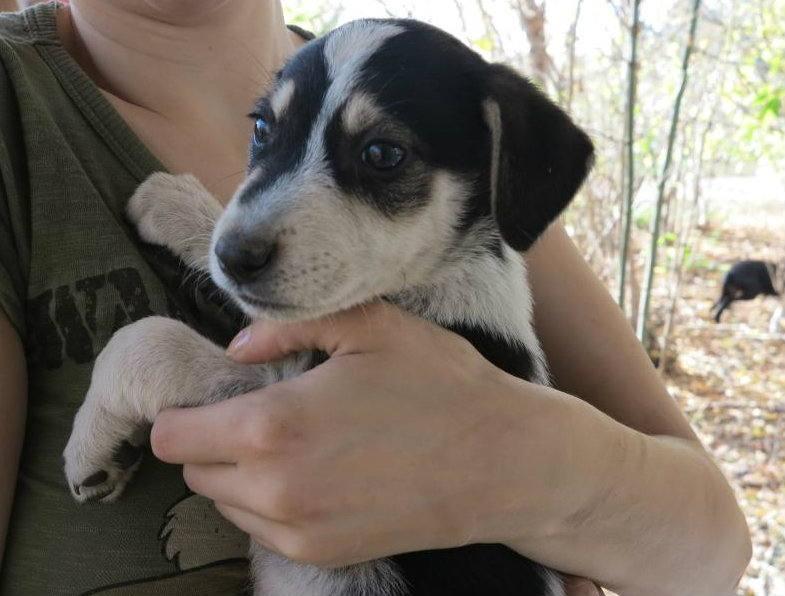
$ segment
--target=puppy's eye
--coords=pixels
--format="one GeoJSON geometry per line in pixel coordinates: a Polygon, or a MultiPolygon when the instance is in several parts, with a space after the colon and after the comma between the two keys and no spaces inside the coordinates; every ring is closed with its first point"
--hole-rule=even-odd
{"type": "Polygon", "coordinates": [[[373,142],[362,151],[361,156],[363,163],[378,170],[385,171],[392,170],[400,165],[404,160],[406,156],[406,151],[402,148],[394,144],[382,142],[373,142]]]}
{"type": "Polygon", "coordinates": [[[269,140],[272,132],[272,127],[266,120],[260,117],[257,117],[254,126],[253,143],[258,148],[264,147],[269,140]]]}

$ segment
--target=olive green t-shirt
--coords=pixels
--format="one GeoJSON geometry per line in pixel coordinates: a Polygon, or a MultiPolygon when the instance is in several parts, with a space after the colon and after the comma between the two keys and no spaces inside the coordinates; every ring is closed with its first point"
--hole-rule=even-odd
{"type": "Polygon", "coordinates": [[[137,185],[155,171],[164,169],[62,47],[56,34],[56,3],[39,5],[21,14],[0,14],[0,304],[24,341],[29,371],[29,404],[24,446],[3,566],[0,572],[0,594],[18,596],[81,594],[216,596],[241,593],[247,586],[247,538],[217,514],[209,501],[188,492],[178,466],[164,465],[148,454],[122,498],[112,505],[78,504],[71,497],[63,474],[62,455],[76,412],[86,392],[95,357],[117,328],[152,314],[179,318],[221,344],[227,342],[242,323],[236,311],[224,304],[214,287],[196,287],[174,257],[163,249],[143,244],[123,217],[124,206],[137,185]]]}

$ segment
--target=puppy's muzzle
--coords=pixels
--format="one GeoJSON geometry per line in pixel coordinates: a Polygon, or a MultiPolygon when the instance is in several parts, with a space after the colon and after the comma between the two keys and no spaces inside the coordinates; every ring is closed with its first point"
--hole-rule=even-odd
{"type": "Polygon", "coordinates": [[[268,271],[272,268],[278,253],[278,246],[276,242],[266,242],[255,240],[252,243],[238,239],[226,234],[217,240],[214,250],[218,265],[223,273],[230,279],[239,286],[249,284],[257,281],[268,271]]]}

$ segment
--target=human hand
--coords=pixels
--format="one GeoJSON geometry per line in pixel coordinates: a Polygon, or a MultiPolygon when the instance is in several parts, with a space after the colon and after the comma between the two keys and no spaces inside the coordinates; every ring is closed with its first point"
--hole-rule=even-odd
{"type": "Polygon", "coordinates": [[[325,566],[345,565],[397,553],[483,542],[502,542],[510,530],[510,514],[521,523],[519,508],[531,507],[535,518],[552,495],[547,495],[554,468],[535,456],[548,410],[540,399],[521,400],[519,384],[511,391],[508,376],[491,365],[463,338],[381,302],[314,322],[293,324],[255,323],[231,355],[241,362],[266,362],[303,350],[322,349],[331,356],[327,362],[295,378],[211,406],[161,412],[152,431],[153,451],[163,461],[185,464],[184,478],[191,489],[214,500],[219,511],[263,546],[297,561],[325,566]],[[533,440],[531,453],[521,461],[520,440],[527,436],[533,440]]]}

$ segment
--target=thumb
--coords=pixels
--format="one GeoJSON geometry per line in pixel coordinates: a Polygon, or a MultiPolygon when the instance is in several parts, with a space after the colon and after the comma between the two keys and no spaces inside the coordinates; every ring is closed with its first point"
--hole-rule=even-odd
{"type": "Polygon", "coordinates": [[[384,328],[391,325],[402,316],[406,316],[404,312],[389,304],[381,302],[367,303],[339,313],[308,321],[296,322],[280,322],[260,320],[242,330],[233,340],[226,352],[235,361],[245,363],[258,363],[278,360],[290,354],[310,350],[322,350],[330,356],[360,352],[372,351],[378,344],[377,338],[385,336],[384,328]]]}

